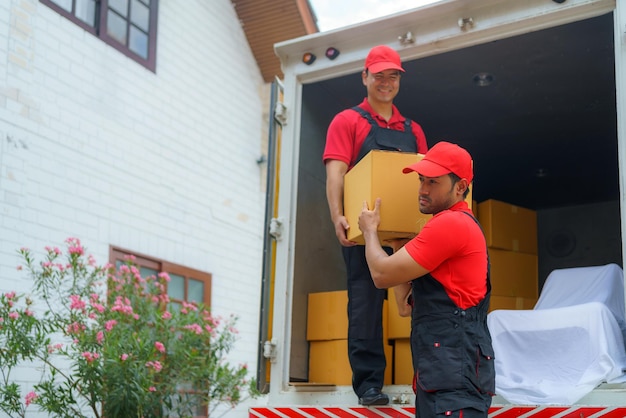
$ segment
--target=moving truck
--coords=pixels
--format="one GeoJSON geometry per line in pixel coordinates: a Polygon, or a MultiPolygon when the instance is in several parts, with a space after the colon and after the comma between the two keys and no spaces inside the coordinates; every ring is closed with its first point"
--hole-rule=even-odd
{"type": "MultiPolygon", "coordinates": [[[[400,53],[405,71],[395,103],[404,115],[422,124],[430,146],[442,139],[459,143],[471,152],[476,166],[472,200],[478,203],[494,200],[530,210],[536,214],[537,293],[552,269],[616,263],[622,267],[626,221],[626,44],[626,0],[443,0],[430,5],[337,30],[310,35],[274,45],[285,75],[275,94],[272,150],[268,223],[258,377],[268,406],[250,408],[250,416],[358,416],[357,399],[349,384],[327,384],[310,380],[310,343],[307,339],[308,295],[346,290],[344,265],[328,211],[325,194],[325,171],[321,160],[327,127],[335,113],[359,103],[366,94],[360,75],[365,57],[372,45],[387,44],[400,53]]],[[[626,384],[602,384],[574,405],[551,407],[509,405],[506,400],[496,395],[491,416],[534,416],[535,410],[543,416],[626,416],[626,384]]],[[[392,399],[390,409],[371,409],[370,414],[412,416],[413,394],[409,384],[390,384],[384,388],[392,399]]]]}

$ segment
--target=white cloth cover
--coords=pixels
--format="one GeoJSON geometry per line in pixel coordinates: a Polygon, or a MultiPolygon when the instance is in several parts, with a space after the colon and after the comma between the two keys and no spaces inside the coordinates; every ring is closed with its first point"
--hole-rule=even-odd
{"type": "Polygon", "coordinates": [[[624,279],[623,270],[616,264],[612,263],[608,265],[562,269],[554,270],[547,278],[537,303],[533,309],[549,309],[576,305],[596,301],[605,304],[616,318],[626,340],[626,314],[624,294],[624,279]]]}
{"type": "Polygon", "coordinates": [[[496,381],[496,393],[512,403],[537,405],[542,404],[572,404],[591,391],[602,382],[614,383],[626,380],[626,350],[619,320],[624,324],[624,281],[622,269],[614,263],[606,266],[565,269],[556,270],[550,274],[534,310],[495,310],[488,315],[488,325],[492,336],[495,355],[496,381]]]}

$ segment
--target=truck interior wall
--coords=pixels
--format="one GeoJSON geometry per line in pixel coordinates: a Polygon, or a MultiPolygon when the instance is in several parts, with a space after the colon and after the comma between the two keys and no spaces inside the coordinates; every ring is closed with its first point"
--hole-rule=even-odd
{"type": "Polygon", "coordinates": [[[568,206],[537,211],[538,239],[538,262],[539,284],[541,288],[550,272],[558,268],[580,267],[615,263],[622,266],[622,253],[620,227],[620,209],[618,201],[611,201],[582,205],[568,206]]]}
{"type": "MultiPolygon", "coordinates": [[[[471,150],[477,168],[474,195],[478,202],[495,199],[536,210],[538,215],[539,287],[554,268],[604,264],[612,262],[622,265],[617,150],[613,30],[612,13],[587,20],[406,62],[400,93],[396,101],[402,113],[423,125],[430,146],[442,139],[455,141],[471,150]],[[472,85],[472,77],[482,71],[494,71],[495,83],[483,88],[472,85]]],[[[308,344],[306,340],[307,298],[309,293],[345,289],[345,270],[328,211],[325,193],[325,171],[321,160],[327,126],[337,112],[360,103],[366,93],[357,72],[302,86],[301,115],[290,371],[291,381],[306,381],[308,373],[308,344]]]]}
{"type": "Polygon", "coordinates": [[[309,293],[342,290],[346,289],[345,269],[340,246],[336,239],[327,204],[325,188],[326,175],[322,159],[327,127],[333,115],[332,109],[328,109],[328,104],[323,102],[324,96],[312,95],[305,85],[302,104],[301,133],[298,186],[295,254],[293,293],[292,338],[290,369],[290,381],[305,381],[308,377],[308,344],[306,338],[307,316],[307,302],[309,293]]]}

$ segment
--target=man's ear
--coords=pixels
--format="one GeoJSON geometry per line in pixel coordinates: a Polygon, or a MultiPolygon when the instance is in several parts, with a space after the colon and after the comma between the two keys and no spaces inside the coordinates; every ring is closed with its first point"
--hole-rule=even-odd
{"type": "Polygon", "coordinates": [[[461,179],[457,182],[457,190],[460,195],[463,195],[468,188],[469,188],[469,182],[465,178],[461,179]]]}

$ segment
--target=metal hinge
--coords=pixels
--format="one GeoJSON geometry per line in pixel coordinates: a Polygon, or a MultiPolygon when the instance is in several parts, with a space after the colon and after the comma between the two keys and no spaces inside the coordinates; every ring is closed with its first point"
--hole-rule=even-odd
{"type": "Polygon", "coordinates": [[[275,339],[270,340],[272,341],[265,341],[264,343],[263,350],[263,354],[264,358],[269,359],[271,363],[275,362],[277,354],[277,344],[275,339]]]}
{"type": "Polygon", "coordinates": [[[272,237],[278,241],[282,238],[283,227],[283,223],[282,219],[278,218],[272,218],[270,221],[269,229],[269,233],[272,237]]]}
{"type": "Polygon", "coordinates": [[[285,105],[281,102],[276,102],[275,108],[274,111],[274,118],[281,126],[285,126],[287,122],[287,109],[285,105]]]}

